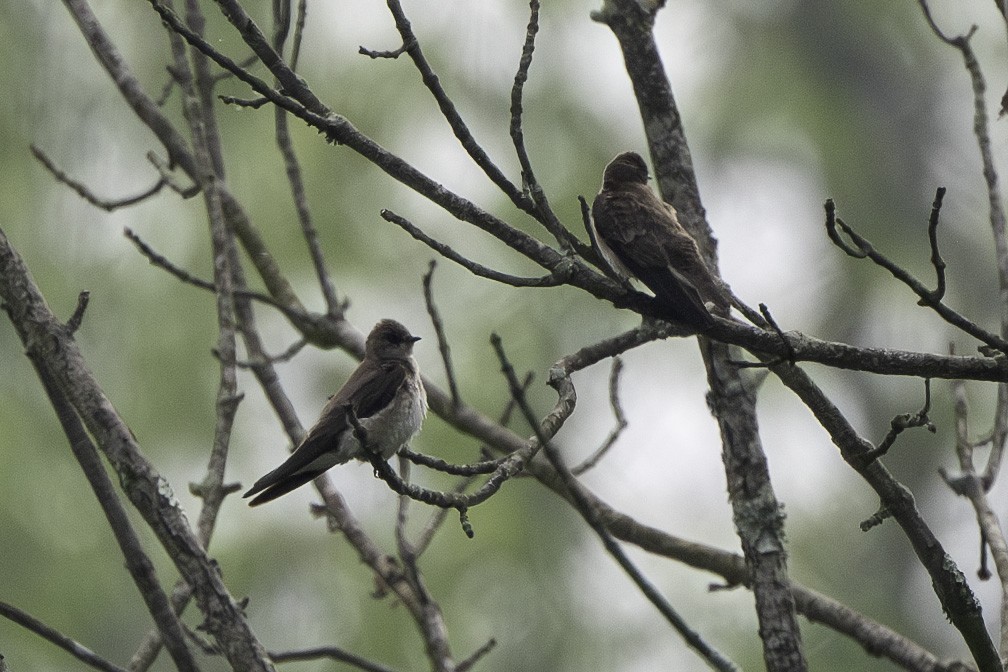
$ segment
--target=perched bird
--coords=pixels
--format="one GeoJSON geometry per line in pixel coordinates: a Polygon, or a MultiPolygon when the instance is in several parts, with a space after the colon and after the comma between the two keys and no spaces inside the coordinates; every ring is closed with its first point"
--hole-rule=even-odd
{"type": "Polygon", "coordinates": [[[720,281],[710,272],[701,255],[695,241],[679,222],[674,208],[660,199],[648,185],[648,170],[643,158],[635,152],[625,152],[615,157],[605,168],[602,187],[593,203],[592,213],[596,242],[600,252],[618,274],[638,279],[654,292],[657,305],[672,318],[698,326],[709,324],[711,316],[704,302],[712,302],[719,313],[727,314],[730,306],[729,294],[720,281]]]}
{"type": "Polygon", "coordinates": [[[267,502],[287,493],[320,475],[335,465],[347,462],[352,458],[367,459],[348,414],[349,407],[364,430],[368,449],[388,460],[419,431],[428,407],[426,395],[412,352],[413,345],[420,338],[413,335],[401,324],[391,319],[384,319],[377,323],[367,338],[364,358],[342,387],[325,405],[317,422],[307,433],[296,449],[284,463],[258,480],[243,496],[248,497],[258,494],[249,504],[254,506],[267,502]]]}

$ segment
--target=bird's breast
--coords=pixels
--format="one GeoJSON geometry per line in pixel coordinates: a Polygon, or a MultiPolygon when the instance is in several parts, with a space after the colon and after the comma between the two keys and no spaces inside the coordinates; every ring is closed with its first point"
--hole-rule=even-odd
{"type": "Polygon", "coordinates": [[[369,446],[381,454],[383,458],[388,459],[410,440],[420,429],[428,408],[426,394],[419,376],[414,375],[407,377],[388,406],[370,417],[362,420],[361,424],[366,431],[369,446]]]}

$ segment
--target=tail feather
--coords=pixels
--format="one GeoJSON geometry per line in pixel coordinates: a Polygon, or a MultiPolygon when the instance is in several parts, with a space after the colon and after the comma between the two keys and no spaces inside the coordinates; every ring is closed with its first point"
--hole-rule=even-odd
{"type": "Polygon", "coordinates": [[[317,432],[313,429],[306,437],[302,443],[281,465],[258,479],[248,491],[243,494],[243,499],[259,493],[263,493],[249,503],[251,507],[274,499],[306,483],[323,473],[336,464],[348,461],[351,457],[340,453],[340,441],[335,441],[324,432],[317,432]]]}
{"type": "Polygon", "coordinates": [[[655,304],[668,318],[700,327],[705,327],[711,323],[712,318],[695,286],[687,278],[671,267],[652,272],[643,277],[639,276],[655,294],[655,304]]]}
{"type": "Polygon", "coordinates": [[[242,496],[247,497],[259,493],[256,497],[249,502],[250,507],[259,505],[273,500],[299,487],[324,473],[326,469],[320,470],[308,470],[300,471],[278,481],[261,487],[257,484],[242,496]]]}

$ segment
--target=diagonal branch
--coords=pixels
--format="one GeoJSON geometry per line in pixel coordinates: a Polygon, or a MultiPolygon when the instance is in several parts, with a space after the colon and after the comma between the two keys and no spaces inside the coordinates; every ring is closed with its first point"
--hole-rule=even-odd
{"type": "MultiPolygon", "coordinates": [[[[656,608],[688,645],[698,653],[711,668],[725,672],[736,672],[738,667],[704,640],[678,613],[660,592],[633,563],[608,531],[595,510],[575,486],[577,482],[546,434],[526,401],[524,391],[504,350],[500,337],[494,334],[491,339],[513,398],[527,421],[533,428],[547,458],[566,489],[571,495],[571,500],[578,512],[601,540],[605,548],[643,594],[656,608]]],[[[549,384],[557,391],[559,399],[553,417],[560,416],[560,423],[573,412],[576,396],[569,372],[561,362],[551,368],[549,384]]]]}
{"type": "Polygon", "coordinates": [[[267,672],[273,670],[263,648],[254,635],[239,604],[226,589],[218,567],[199,542],[166,480],[159,474],[141,452],[134,436],[103,392],[76,344],[50,310],[20,257],[0,230],[0,295],[13,325],[33,361],[43,362],[47,376],[66,397],[116,472],[126,494],[167,551],[181,575],[194,590],[200,608],[206,618],[207,628],[232,665],[250,672],[267,672]]]}
{"type": "MultiPolygon", "coordinates": [[[[736,529],[752,583],[765,663],[770,672],[802,672],[807,669],[793,598],[787,588],[789,583],[782,511],[774,491],[758,427],[754,395],[748,392],[740,369],[731,364],[734,358],[728,346],[717,341],[714,329],[705,329],[699,343],[706,368],[709,388],[708,403],[719,425],[727,485],[736,529]]],[[[695,240],[712,273],[719,278],[715,243],[704,209],[681,116],[652,31],[656,14],[663,3],[642,4],[629,0],[607,0],[591,18],[608,26],[618,40],[641,116],[662,197],[676,209],[681,223],[695,240]]],[[[780,352],[783,341],[775,332],[758,330],[777,341],[774,353],[790,357],[792,352],[780,352]]],[[[752,310],[746,310],[758,323],[762,318],[752,310]]],[[[718,328],[728,321],[717,320],[718,328]]]]}
{"type": "Polygon", "coordinates": [[[1002,670],[1001,661],[984,623],[979,602],[972,592],[964,576],[923,519],[909,490],[895,479],[880,461],[866,459],[873,449],[872,445],[860,436],[839,410],[800,368],[780,364],[771,367],[785,385],[799,397],[829,434],[844,460],[857,471],[878,495],[884,508],[902,528],[921,563],[931,577],[933,589],[950,621],[960,632],[981,670],[1002,670]]]}
{"type": "Polygon", "coordinates": [[[522,100],[524,85],[527,80],[535,46],[535,37],[539,28],[539,0],[530,0],[530,15],[526,32],[526,38],[511,93],[511,111],[510,134],[521,166],[523,187],[528,190],[535,205],[537,218],[554,237],[561,248],[567,253],[571,253],[579,242],[560,222],[550,206],[544,190],[535,176],[525,144],[522,123],[523,105],[522,100]]]}
{"type": "MultiPolygon", "coordinates": [[[[28,614],[4,602],[0,602],[0,615],[16,623],[40,636],[64,650],[82,662],[102,672],[127,672],[127,670],[108,661],[81,644],[28,614]]],[[[0,672],[8,667],[3,662],[3,656],[0,654],[0,672]]]]}
{"type": "MultiPolygon", "coordinates": [[[[827,230],[831,231],[838,227],[853,241],[856,250],[879,266],[890,272],[895,278],[906,285],[920,297],[920,304],[931,308],[946,321],[966,333],[976,338],[992,348],[1008,353],[1008,342],[998,336],[987,331],[941,302],[944,286],[943,274],[939,271],[939,289],[933,291],[928,289],[907,271],[875,249],[872,244],[836,215],[836,208],[832,199],[828,199],[825,205],[827,230]]],[[[942,190],[939,190],[932,212],[940,206],[942,190]]],[[[838,237],[830,236],[836,242],[838,237]]]]}
{"type": "Polygon", "coordinates": [[[411,25],[398,0],[386,0],[403,42],[402,51],[408,53],[421,77],[424,84],[432,94],[446,120],[460,143],[474,161],[488,177],[512,202],[515,206],[531,215],[536,215],[535,205],[530,198],[514,185],[493,162],[475,139],[426,58],[411,25]]]}
{"type": "Polygon", "coordinates": [[[144,201],[157,194],[168,183],[162,176],[149,188],[135,195],[118,199],[109,199],[100,197],[94,194],[88,187],[72,178],[60,169],[56,165],[40,148],[33,144],[29,147],[33,155],[53,176],[56,180],[66,185],[90,204],[107,212],[112,212],[120,208],[131,206],[144,201]]]}

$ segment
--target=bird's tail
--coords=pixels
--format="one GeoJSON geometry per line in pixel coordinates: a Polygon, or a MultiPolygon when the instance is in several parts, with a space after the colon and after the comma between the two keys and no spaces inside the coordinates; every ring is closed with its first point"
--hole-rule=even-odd
{"type": "Polygon", "coordinates": [[[248,491],[242,497],[248,497],[260,493],[249,502],[249,506],[256,506],[273,500],[299,487],[324,473],[327,469],[317,469],[315,470],[305,470],[292,474],[273,483],[261,484],[270,477],[269,473],[261,479],[248,491]]]}

